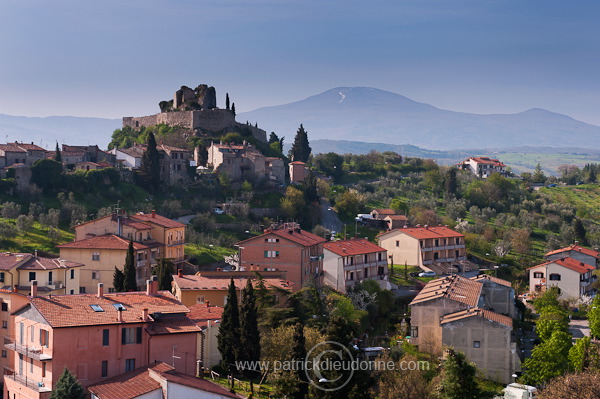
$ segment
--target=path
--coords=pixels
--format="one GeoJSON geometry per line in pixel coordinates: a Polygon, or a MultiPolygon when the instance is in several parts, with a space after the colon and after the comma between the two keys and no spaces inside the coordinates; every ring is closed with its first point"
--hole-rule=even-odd
{"type": "Polygon", "coordinates": [[[333,210],[329,201],[322,199],[321,202],[321,225],[327,229],[331,231],[342,232],[344,224],[339,220],[337,213],[333,210]]]}

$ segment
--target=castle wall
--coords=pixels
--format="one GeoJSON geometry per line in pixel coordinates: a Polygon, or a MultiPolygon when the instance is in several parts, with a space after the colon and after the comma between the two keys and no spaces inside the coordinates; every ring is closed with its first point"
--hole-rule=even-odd
{"type": "Polygon", "coordinates": [[[220,131],[236,124],[235,118],[232,112],[228,110],[215,108],[213,109],[205,109],[197,111],[190,111],[192,114],[192,128],[200,128],[212,131],[220,131]]]}

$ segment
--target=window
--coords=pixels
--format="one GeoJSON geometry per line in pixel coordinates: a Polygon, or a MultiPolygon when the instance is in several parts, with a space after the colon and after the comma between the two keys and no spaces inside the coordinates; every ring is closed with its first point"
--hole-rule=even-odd
{"type": "Polygon", "coordinates": [[[544,277],[544,273],[542,272],[534,272],[534,276],[532,277],[537,278],[542,278],[544,277]]]}
{"type": "Polygon", "coordinates": [[[29,272],[29,281],[33,281],[36,280],[36,272],[29,272]]]}
{"type": "Polygon", "coordinates": [[[364,256],[364,263],[368,263],[368,256],[366,253],[364,256]]]}
{"type": "Polygon", "coordinates": [[[354,280],[354,272],[350,272],[349,275],[349,280],[352,281],[354,280]]]}
{"type": "Polygon", "coordinates": [[[264,257],[267,258],[274,258],[279,257],[279,251],[264,251],[264,257]]]}
{"type": "Polygon", "coordinates": [[[370,269],[366,268],[364,270],[364,278],[368,278],[368,270],[370,269]]]}
{"type": "Polygon", "coordinates": [[[81,294],[85,294],[86,292],[86,287],[80,287],[79,289],[79,293],[81,294]]]}
{"type": "Polygon", "coordinates": [[[109,344],[109,336],[110,332],[109,329],[103,329],[102,344],[104,346],[108,346],[109,344]]]}
{"type": "Polygon", "coordinates": [[[72,269],[70,271],[70,279],[74,279],[75,277],[75,271],[76,270],[72,269]]]}
{"type": "Polygon", "coordinates": [[[458,245],[460,244],[460,239],[459,238],[455,238],[455,244],[458,245]]]}
{"type": "Polygon", "coordinates": [[[1,356],[2,358],[6,358],[7,356],[7,352],[6,350],[2,350],[1,352],[1,356]]]}
{"type": "Polygon", "coordinates": [[[30,328],[30,338],[31,342],[34,342],[35,333],[35,329],[33,325],[30,328]]]}
{"type": "Polygon", "coordinates": [[[74,290],[72,288],[70,291],[70,295],[73,295],[74,294],[74,290]]]}
{"type": "Polygon", "coordinates": [[[0,282],[4,282],[5,280],[5,274],[4,272],[0,272],[0,282]]]}
{"type": "Polygon", "coordinates": [[[279,239],[277,238],[265,238],[265,242],[271,243],[275,243],[279,242],[279,239]]]}
{"type": "Polygon", "coordinates": [[[8,311],[8,304],[6,302],[2,302],[1,309],[3,311],[8,311]]]}
{"type": "Polygon", "coordinates": [[[110,287],[109,289],[108,287],[108,293],[114,293],[115,291],[114,287],[110,287]]]}
{"type": "Polygon", "coordinates": [[[42,362],[42,378],[45,378],[46,376],[46,362],[42,362]]]}
{"type": "Polygon", "coordinates": [[[396,243],[396,247],[399,247],[399,242],[397,239],[396,243]]]}
{"type": "Polygon", "coordinates": [[[40,345],[44,347],[48,347],[49,345],[49,332],[48,330],[40,329],[40,345]]]}
{"type": "Polygon", "coordinates": [[[142,327],[134,327],[130,328],[122,328],[122,345],[133,344],[138,344],[142,343],[142,327]]]}
{"type": "Polygon", "coordinates": [[[480,342],[481,341],[473,341],[473,348],[479,348],[481,347],[480,342]]]}
{"type": "Polygon", "coordinates": [[[7,329],[8,328],[7,321],[3,320],[5,321],[2,321],[2,327],[3,329],[7,329]]]}
{"type": "Polygon", "coordinates": [[[439,239],[435,239],[435,245],[434,246],[438,247],[439,245],[439,239]]]}
{"type": "Polygon", "coordinates": [[[115,304],[113,304],[113,308],[114,306],[116,310],[126,311],[127,310],[125,306],[123,304],[119,303],[115,304]]]}
{"type": "Polygon", "coordinates": [[[382,253],[378,253],[378,261],[382,261],[382,253]]]}
{"type": "Polygon", "coordinates": [[[48,278],[49,285],[51,285],[53,281],[53,272],[51,271],[49,271],[48,278]]]}
{"type": "Polygon", "coordinates": [[[411,326],[410,333],[411,337],[418,337],[418,327],[416,326],[411,326]]]}
{"type": "Polygon", "coordinates": [[[197,304],[204,304],[205,302],[205,297],[204,295],[201,295],[197,296],[196,300],[197,304]]]}
{"type": "MultiPolygon", "coordinates": [[[[102,361],[101,366],[101,377],[107,377],[108,375],[108,361],[104,360],[106,361],[102,361]]],[[[127,365],[126,366],[127,368],[127,365]]]]}
{"type": "Polygon", "coordinates": [[[34,369],[33,371],[34,367],[34,359],[32,358],[30,358],[30,371],[28,372],[33,373],[34,369]]]}
{"type": "Polygon", "coordinates": [[[98,271],[92,271],[92,277],[90,277],[94,280],[96,280],[100,279],[100,272],[98,271]]]}
{"type": "Polygon", "coordinates": [[[93,304],[89,306],[96,312],[104,312],[104,309],[99,305],[93,304]]]}
{"type": "Polygon", "coordinates": [[[92,261],[99,261],[100,259],[100,253],[98,252],[93,252],[92,255],[92,261]]]}
{"type": "Polygon", "coordinates": [[[131,358],[133,359],[126,359],[125,372],[130,371],[135,369],[135,358],[131,358]]]}
{"type": "Polygon", "coordinates": [[[561,281],[561,275],[556,273],[553,273],[549,275],[549,279],[553,281],[561,281]]]}

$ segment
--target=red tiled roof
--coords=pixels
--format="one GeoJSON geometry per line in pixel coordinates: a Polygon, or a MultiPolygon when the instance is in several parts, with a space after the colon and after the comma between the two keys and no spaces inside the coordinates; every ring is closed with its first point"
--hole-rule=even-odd
{"type": "Polygon", "coordinates": [[[480,275],[469,278],[472,280],[481,282],[484,280],[490,281],[495,283],[509,287],[512,287],[511,283],[508,281],[489,275],[485,274],[480,275]]]}
{"type": "Polygon", "coordinates": [[[580,274],[583,274],[589,271],[597,269],[595,267],[579,261],[569,257],[548,261],[538,265],[529,268],[526,270],[537,268],[541,266],[545,266],[552,263],[565,267],[571,270],[575,271],[580,274]]]}
{"type": "Polygon", "coordinates": [[[494,322],[499,323],[512,328],[512,322],[513,322],[511,318],[483,308],[476,307],[444,315],[441,319],[440,324],[444,324],[462,320],[466,318],[473,317],[481,317],[494,322]]]}
{"type": "Polygon", "coordinates": [[[289,164],[294,165],[306,165],[306,163],[299,161],[292,161],[294,162],[290,162],[289,164]]]}
{"type": "MultiPolygon", "coordinates": [[[[114,234],[107,234],[105,235],[97,236],[68,243],[56,246],[59,248],[70,248],[93,249],[104,249],[127,250],[129,246],[130,241],[118,236],[114,234]]],[[[134,250],[140,250],[152,248],[155,246],[143,244],[135,241],[133,242],[134,250]]]]}
{"type": "Polygon", "coordinates": [[[149,296],[145,292],[133,292],[105,294],[101,299],[96,295],[90,294],[47,296],[41,296],[30,298],[31,306],[38,310],[45,319],[53,328],[113,324],[122,324],[117,321],[118,312],[113,304],[122,304],[126,310],[122,311],[123,323],[142,323],[143,308],[147,308],[149,314],[158,313],[170,314],[177,313],[184,314],[190,310],[182,304],[168,291],[159,291],[157,295],[149,296]],[[101,312],[95,312],[90,305],[99,305],[104,310],[101,312]]]}
{"type": "Polygon", "coordinates": [[[25,150],[32,151],[41,151],[45,152],[47,151],[43,148],[31,143],[19,143],[18,146],[23,149],[25,150]]]}
{"type": "Polygon", "coordinates": [[[409,220],[407,216],[403,215],[387,215],[384,219],[398,220],[407,221],[409,220]]]}
{"type": "MultiPolygon", "coordinates": [[[[279,229],[270,231],[270,233],[278,236],[282,238],[287,239],[301,245],[306,247],[315,245],[327,242],[326,239],[313,234],[303,230],[291,229],[279,229]]],[[[254,238],[263,238],[269,233],[267,233],[262,235],[254,238]]]]}
{"type": "MultiPolygon", "coordinates": [[[[184,275],[180,277],[174,274],[173,281],[181,290],[203,290],[220,291],[227,290],[231,281],[231,277],[219,277],[196,275],[184,275]]],[[[285,280],[276,278],[263,278],[265,285],[286,290],[291,290],[291,285],[288,285],[285,280]]],[[[241,290],[246,286],[248,278],[234,277],[233,279],[236,290],[241,290]]],[[[259,279],[251,279],[254,287],[256,287],[258,283],[259,279]]]]}
{"type": "Polygon", "coordinates": [[[161,388],[161,384],[149,375],[148,369],[160,368],[168,371],[174,368],[164,363],[159,363],[152,366],[145,366],[113,377],[87,387],[89,391],[101,399],[132,399],[161,388]]]}
{"type": "Polygon", "coordinates": [[[26,151],[24,149],[20,148],[15,144],[8,143],[10,144],[0,144],[0,150],[7,152],[14,152],[25,153],[26,151]]]}
{"type": "Polygon", "coordinates": [[[137,145],[129,148],[118,148],[117,151],[121,152],[127,155],[131,156],[135,158],[141,158],[145,150],[145,148],[137,145]]]}
{"type": "Polygon", "coordinates": [[[559,249],[546,253],[546,257],[553,255],[558,254],[565,252],[574,251],[582,253],[596,258],[600,258],[600,253],[587,248],[582,247],[577,245],[571,245],[571,246],[564,248],[559,249]]]}
{"type": "Polygon", "coordinates": [[[430,281],[417,295],[410,304],[415,304],[441,298],[446,298],[469,305],[475,308],[478,304],[483,284],[457,275],[450,276],[430,281]]]}
{"type": "Polygon", "coordinates": [[[221,320],[222,315],[224,308],[217,306],[208,306],[204,304],[197,304],[189,307],[190,311],[186,316],[195,324],[202,329],[206,328],[209,320],[214,321],[221,320]]]}
{"type": "Polygon", "coordinates": [[[323,248],[342,256],[351,255],[369,254],[370,253],[385,252],[385,249],[364,239],[353,239],[349,240],[344,240],[329,242],[325,244],[323,248]]]}
{"type": "Polygon", "coordinates": [[[43,270],[66,269],[84,266],[84,265],[80,263],[62,260],[58,258],[51,258],[35,257],[34,255],[26,253],[0,253],[0,270],[10,270],[16,266],[20,270],[43,270]]]}
{"type": "Polygon", "coordinates": [[[389,232],[382,234],[381,236],[389,234],[393,232],[401,232],[418,239],[443,238],[460,237],[464,237],[464,235],[453,230],[447,227],[441,226],[435,227],[412,227],[395,229],[389,232]]]}
{"type": "Polygon", "coordinates": [[[201,331],[200,328],[187,317],[182,315],[183,316],[175,316],[161,317],[148,325],[146,329],[150,335],[160,335],[182,333],[197,333],[201,331]]]}
{"type": "Polygon", "coordinates": [[[497,159],[492,159],[488,157],[471,157],[468,159],[471,159],[477,163],[481,164],[485,164],[492,165],[498,167],[505,167],[506,165],[501,162],[497,159]]]}
{"type": "Polygon", "coordinates": [[[230,392],[226,389],[208,380],[194,377],[173,370],[165,372],[155,370],[159,376],[171,383],[182,385],[199,390],[212,393],[221,396],[238,399],[240,397],[230,392]]]}
{"type": "Polygon", "coordinates": [[[156,213],[148,214],[139,213],[134,215],[130,215],[130,219],[137,220],[143,222],[159,225],[163,227],[170,228],[174,228],[185,227],[185,224],[180,223],[173,220],[157,214],[156,213]]]}

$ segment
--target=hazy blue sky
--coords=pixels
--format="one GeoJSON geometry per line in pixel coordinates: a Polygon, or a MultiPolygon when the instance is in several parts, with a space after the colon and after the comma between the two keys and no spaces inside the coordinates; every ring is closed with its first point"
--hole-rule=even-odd
{"type": "Polygon", "coordinates": [[[600,125],[600,2],[596,0],[398,0],[394,1],[262,0],[117,0],[0,0],[0,113],[31,116],[65,115],[119,118],[157,113],[159,100],[169,99],[182,84],[193,87],[203,82],[216,87],[219,106],[223,106],[226,91],[240,112],[299,100],[338,86],[368,86],[387,90],[449,110],[479,113],[514,113],[537,107],[569,115],[583,121],[600,125]]]}

